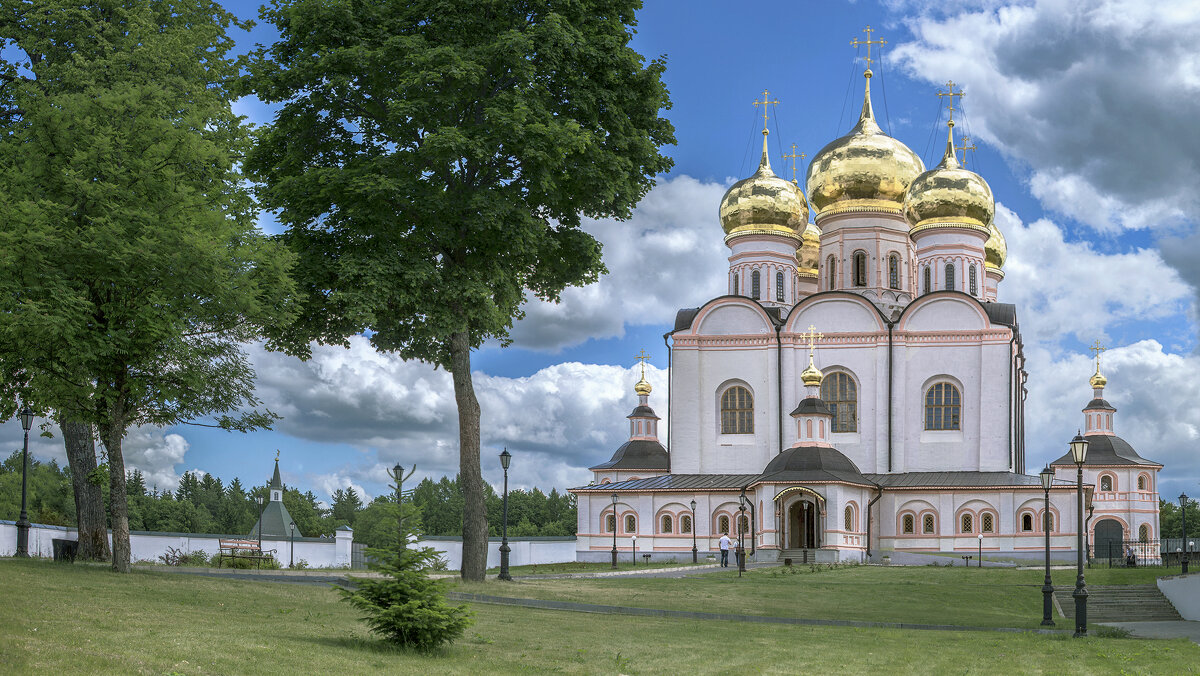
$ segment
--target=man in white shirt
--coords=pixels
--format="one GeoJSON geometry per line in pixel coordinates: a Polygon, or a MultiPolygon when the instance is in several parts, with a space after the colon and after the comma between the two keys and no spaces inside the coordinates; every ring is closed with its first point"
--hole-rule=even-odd
{"type": "Polygon", "coordinates": [[[719,541],[719,546],[721,553],[721,567],[728,567],[728,558],[729,552],[732,542],[727,533],[723,533],[719,541]]]}

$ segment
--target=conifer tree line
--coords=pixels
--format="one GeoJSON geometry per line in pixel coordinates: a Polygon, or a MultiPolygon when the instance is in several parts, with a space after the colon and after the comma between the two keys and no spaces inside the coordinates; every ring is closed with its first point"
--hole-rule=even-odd
{"type": "MultiPolygon", "coordinates": [[[[258,516],[257,496],[268,498],[267,482],[247,488],[237,477],[227,483],[209,474],[185,473],[174,491],[148,485],[141,471],[133,470],[127,477],[130,530],[249,536],[258,516]]],[[[354,540],[374,548],[394,544],[397,528],[394,494],[383,494],[366,503],[353,487],[334,491],[330,505],[325,505],[311,492],[284,485],[283,503],[296,524],[298,537],[332,537],[337,526],[347,525],[354,529],[354,540]]],[[[576,529],[576,502],[573,495],[552,489],[548,494],[536,488],[509,490],[509,536],[574,536],[576,529]]],[[[54,462],[30,461],[28,512],[33,523],[76,527],[71,469],[54,462]]],[[[405,499],[418,509],[415,531],[422,535],[461,536],[463,499],[457,478],[443,477],[439,480],[422,479],[405,499]]],[[[15,520],[20,507],[21,454],[17,451],[0,463],[0,519],[15,520]]],[[[491,536],[499,536],[502,525],[502,496],[488,485],[486,500],[491,536]]],[[[97,473],[102,475],[108,468],[101,466],[97,473]]],[[[97,483],[107,485],[106,477],[97,483]]]]}

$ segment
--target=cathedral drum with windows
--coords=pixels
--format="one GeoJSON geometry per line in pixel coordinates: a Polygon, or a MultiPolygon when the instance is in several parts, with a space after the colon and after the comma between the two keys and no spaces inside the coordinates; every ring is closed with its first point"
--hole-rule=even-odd
{"type": "MultiPolygon", "coordinates": [[[[1048,522],[1055,556],[1069,558],[1077,545],[1074,469],[1057,461],[1047,520],[1040,480],[1026,473],[1023,416],[1026,370],[1015,306],[997,302],[1007,249],[993,220],[994,202],[988,183],[957,160],[952,116],[941,163],[929,171],[910,148],[883,133],[873,115],[868,68],[861,115],[850,133],[828,144],[811,159],[805,191],[772,173],[763,129],[763,152],[756,173],[730,187],[718,208],[729,254],[728,294],[678,313],[670,338],[668,449],[661,445],[645,379],[638,383],[629,441],[597,467],[593,484],[571,490],[578,496],[578,555],[581,560],[606,560],[612,549],[637,550],[657,558],[680,558],[693,548],[713,552],[722,533],[741,540],[758,559],[776,557],[804,561],[865,560],[887,554],[896,562],[930,560],[928,553],[976,552],[1041,557],[1048,522]]],[[[1095,538],[1117,526],[1111,538],[1158,537],[1156,464],[1143,459],[1111,432],[1112,408],[1097,391],[1084,416],[1095,453],[1088,466],[1088,503],[1096,508],[1095,538]]]]}

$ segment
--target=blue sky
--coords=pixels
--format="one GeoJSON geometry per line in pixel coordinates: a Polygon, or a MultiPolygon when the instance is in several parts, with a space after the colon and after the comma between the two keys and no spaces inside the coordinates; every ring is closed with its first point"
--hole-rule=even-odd
{"type": "MultiPolygon", "coordinates": [[[[718,201],[728,184],[752,171],[761,137],[759,111],[751,104],[766,88],[779,102],[770,117],[772,163],[780,171],[792,143],[809,156],[850,128],[862,99],[862,51],[848,45],[869,23],[886,42],[873,84],[875,110],[883,128],[935,165],[943,147],[945,111],[935,93],[950,78],[967,92],[956,118],[977,147],[968,164],[989,182],[999,204],[997,220],[1011,247],[999,300],[1017,303],[1029,365],[1028,470],[1060,455],[1082,419],[1079,409],[1090,398],[1088,345],[1097,338],[1113,348],[1104,356],[1109,398],[1119,409],[1117,431],[1147,457],[1163,462],[1162,496],[1199,490],[1200,465],[1194,452],[1200,421],[1190,402],[1200,395],[1200,360],[1196,356],[1195,299],[1200,276],[1199,202],[1193,188],[1200,177],[1200,140],[1187,133],[1200,111],[1200,69],[1185,38],[1200,25],[1200,10],[1176,2],[1144,7],[1140,0],[940,3],[894,0],[887,2],[650,2],[641,12],[633,47],[649,58],[665,54],[677,144],[665,150],[676,162],[627,223],[587,221],[585,227],[602,241],[611,275],[592,287],[568,291],[560,307],[531,302],[509,348],[486,346],[473,356],[483,415],[484,477],[500,481],[495,455],[506,445],[514,454],[511,484],[561,489],[588,481],[586,467],[608,458],[625,437],[625,416],[633,405],[634,355],[641,349],[651,354],[652,404],[665,413],[666,333],[676,309],[700,304],[723,290],[727,256],[717,218],[718,201]]],[[[285,481],[323,497],[349,484],[373,496],[384,490],[386,466],[417,464],[419,477],[453,473],[457,468],[455,411],[447,374],[376,353],[357,340],[350,349],[320,348],[308,364],[252,348],[264,400],[285,417],[275,431],[238,435],[191,427],[134,430],[126,444],[128,460],[161,487],[172,487],[182,471],[199,470],[256,484],[266,480],[277,448],[285,481]]],[[[274,37],[270,25],[236,35],[241,50],[274,37]]],[[[270,109],[245,99],[237,107],[255,123],[270,122],[270,109]]],[[[63,458],[60,438],[36,440],[37,456],[63,458]]],[[[0,427],[0,444],[17,447],[20,428],[12,422],[0,427]]],[[[256,15],[258,3],[229,1],[226,6],[245,19],[256,15]]]]}

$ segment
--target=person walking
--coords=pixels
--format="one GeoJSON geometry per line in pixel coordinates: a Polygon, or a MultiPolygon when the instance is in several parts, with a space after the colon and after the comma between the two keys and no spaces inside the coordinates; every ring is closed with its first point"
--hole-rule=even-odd
{"type": "Polygon", "coordinates": [[[728,567],[728,562],[729,552],[732,542],[727,533],[723,533],[719,541],[719,546],[721,553],[721,567],[728,567]]]}

